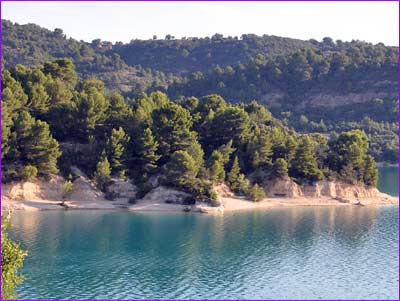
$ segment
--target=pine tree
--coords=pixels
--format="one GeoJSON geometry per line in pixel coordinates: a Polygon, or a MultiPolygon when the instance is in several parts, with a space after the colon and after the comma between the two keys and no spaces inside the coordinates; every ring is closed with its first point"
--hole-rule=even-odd
{"type": "Polygon", "coordinates": [[[183,150],[187,151],[190,146],[194,143],[197,138],[196,133],[191,130],[193,123],[190,113],[185,109],[177,104],[172,102],[169,102],[159,109],[155,110],[152,115],[153,117],[153,132],[159,144],[159,153],[162,154],[162,161],[168,161],[170,156],[177,150],[183,150]]]}
{"type": "Polygon", "coordinates": [[[281,158],[279,158],[273,163],[272,173],[275,178],[284,178],[288,176],[288,165],[285,159],[281,158]]]}
{"type": "Polygon", "coordinates": [[[9,155],[12,157],[14,162],[19,162],[22,166],[31,165],[36,167],[39,175],[47,177],[58,172],[57,165],[57,159],[61,154],[58,143],[55,139],[52,138],[49,127],[47,123],[39,120],[35,120],[27,111],[22,111],[18,116],[14,124],[14,132],[11,138],[9,155]]]}
{"type": "Polygon", "coordinates": [[[99,124],[105,121],[106,117],[106,110],[108,109],[109,103],[104,94],[104,85],[102,82],[95,79],[90,79],[79,83],[77,89],[79,91],[74,99],[74,118],[76,135],[80,137],[83,140],[87,140],[88,137],[99,124]]]}
{"type": "Polygon", "coordinates": [[[258,151],[255,151],[252,162],[253,169],[254,168],[258,170],[261,164],[261,162],[260,155],[258,151]]]}
{"type": "Polygon", "coordinates": [[[238,181],[240,172],[240,168],[238,158],[239,157],[235,156],[233,164],[231,169],[229,173],[228,174],[228,178],[227,178],[230,185],[233,190],[237,190],[239,188],[238,185],[239,185],[238,181]]]}
{"type": "Polygon", "coordinates": [[[216,150],[214,150],[208,161],[208,166],[210,174],[210,178],[213,183],[217,183],[219,181],[223,181],[225,178],[224,162],[224,158],[220,151],[216,150]]]}
{"type": "Polygon", "coordinates": [[[228,163],[230,159],[231,154],[237,149],[233,147],[232,148],[233,140],[231,140],[225,144],[221,145],[218,149],[222,156],[223,162],[224,165],[228,163]]]}
{"type": "Polygon", "coordinates": [[[258,152],[259,160],[259,166],[264,167],[268,167],[270,166],[273,153],[272,150],[272,146],[271,142],[268,138],[264,136],[260,138],[260,140],[259,145],[256,152],[258,152]]]}
{"type": "Polygon", "coordinates": [[[141,137],[139,139],[138,148],[138,152],[140,164],[140,168],[146,175],[154,172],[158,167],[157,163],[161,156],[157,154],[158,144],[154,137],[150,128],[146,128],[142,133],[141,137]]]}
{"type": "Polygon", "coordinates": [[[365,164],[364,171],[363,180],[366,185],[375,186],[377,185],[378,177],[378,171],[376,167],[376,164],[374,159],[371,155],[367,155],[365,159],[365,164]]]}
{"type": "Polygon", "coordinates": [[[121,94],[115,92],[110,95],[108,99],[110,104],[106,112],[107,118],[105,123],[112,128],[116,128],[124,126],[125,128],[128,124],[128,120],[133,116],[132,110],[127,104],[121,94]]]}
{"type": "Polygon", "coordinates": [[[292,161],[292,165],[290,169],[290,175],[296,179],[300,182],[306,181],[310,182],[314,182],[321,179],[323,175],[322,174],[321,170],[318,169],[317,159],[315,154],[315,150],[314,146],[309,137],[305,137],[300,144],[296,151],[294,159],[292,161]]]}
{"type": "Polygon", "coordinates": [[[8,108],[7,103],[2,102],[1,118],[2,124],[2,158],[8,153],[9,149],[9,141],[11,133],[11,128],[13,124],[13,122],[8,108]]]}
{"type": "Polygon", "coordinates": [[[117,174],[120,176],[124,176],[126,171],[125,158],[125,150],[129,141],[129,136],[125,134],[124,130],[121,127],[117,129],[112,129],[111,136],[107,140],[107,154],[111,165],[112,173],[117,174]]]}
{"type": "Polygon", "coordinates": [[[3,75],[2,80],[2,106],[5,102],[9,108],[9,112],[12,118],[16,117],[21,110],[26,110],[27,100],[28,102],[28,97],[24,91],[20,82],[16,81],[11,75],[10,71],[2,69],[4,70],[2,74],[3,75]]]}
{"type": "Polygon", "coordinates": [[[57,160],[61,155],[58,142],[52,138],[50,130],[49,125],[45,122],[38,120],[32,129],[30,144],[26,146],[25,151],[28,162],[37,167],[39,175],[48,176],[51,174],[56,174],[58,171],[57,164],[57,160]]]}
{"type": "Polygon", "coordinates": [[[192,188],[195,182],[196,177],[199,171],[199,167],[196,163],[194,159],[185,151],[180,150],[173,153],[169,162],[165,166],[165,172],[167,181],[173,185],[177,187],[188,188],[192,188]]]}
{"type": "Polygon", "coordinates": [[[97,164],[96,169],[94,176],[96,182],[99,189],[104,190],[107,184],[111,179],[110,174],[111,176],[111,169],[110,164],[104,152],[103,153],[100,160],[97,164]]]}
{"type": "MultiPolygon", "coordinates": [[[[342,174],[344,168],[353,167],[355,180],[363,181],[363,171],[365,163],[366,153],[368,149],[368,138],[365,132],[358,130],[353,130],[341,133],[338,138],[329,145],[331,150],[328,159],[329,167],[334,170],[342,174]]],[[[350,174],[347,170],[345,174],[350,174]]]]}
{"type": "Polygon", "coordinates": [[[266,194],[263,188],[261,187],[256,183],[250,190],[249,192],[249,196],[252,201],[257,202],[261,200],[266,197],[266,194]]]}
{"type": "Polygon", "coordinates": [[[240,168],[238,158],[236,155],[232,167],[228,175],[227,179],[230,186],[233,191],[237,193],[244,193],[244,195],[247,191],[249,186],[249,182],[246,178],[244,174],[240,172],[240,168]]]}

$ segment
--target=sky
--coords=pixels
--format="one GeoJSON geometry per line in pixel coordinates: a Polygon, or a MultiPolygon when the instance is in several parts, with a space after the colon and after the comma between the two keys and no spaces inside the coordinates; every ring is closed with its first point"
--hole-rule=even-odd
{"type": "Polygon", "coordinates": [[[168,33],[176,37],[204,37],[219,33],[225,36],[239,36],[250,33],[261,35],[265,34],[302,39],[321,39],[327,36],[345,41],[358,40],[395,46],[399,45],[399,2],[372,2],[199,2],[60,2],[5,2],[1,1],[1,17],[20,24],[35,23],[48,29],[61,28],[67,36],[78,40],[91,41],[97,38],[111,42],[121,41],[125,43],[133,39],[151,39],[155,34],[159,38],[164,38],[168,33]]]}

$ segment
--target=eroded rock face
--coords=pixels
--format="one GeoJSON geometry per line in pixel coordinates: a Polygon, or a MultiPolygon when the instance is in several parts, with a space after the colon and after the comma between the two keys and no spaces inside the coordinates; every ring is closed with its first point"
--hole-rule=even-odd
{"type": "Polygon", "coordinates": [[[224,183],[219,183],[221,184],[215,185],[213,187],[215,191],[219,197],[232,197],[235,195],[233,191],[230,189],[228,185],[224,183]]]}
{"type": "Polygon", "coordinates": [[[79,177],[74,181],[73,182],[73,189],[69,197],[68,196],[68,200],[79,201],[105,201],[105,197],[103,192],[98,189],[90,182],[85,178],[83,177],[79,177]]]}
{"type": "Polygon", "coordinates": [[[64,181],[62,177],[58,176],[53,176],[48,182],[37,180],[30,181],[24,182],[15,182],[2,185],[2,196],[3,200],[8,201],[38,201],[43,200],[60,201],[62,198],[61,186],[64,181]]]}
{"type": "Polygon", "coordinates": [[[159,186],[148,193],[139,201],[142,202],[150,202],[161,201],[166,203],[179,204],[186,204],[190,203],[193,197],[189,194],[184,192],[169,188],[163,186],[159,186]]]}
{"type": "Polygon", "coordinates": [[[137,187],[129,181],[120,179],[114,179],[112,184],[111,185],[107,187],[106,195],[107,199],[108,199],[122,203],[126,203],[130,201],[131,200],[136,198],[137,191],[137,187]]]}
{"type": "Polygon", "coordinates": [[[268,197],[300,197],[304,195],[302,190],[300,186],[290,179],[289,178],[285,178],[283,179],[277,179],[269,183],[268,184],[266,188],[267,193],[268,197]]]}
{"type": "Polygon", "coordinates": [[[370,198],[383,196],[382,194],[378,189],[374,187],[357,184],[354,185],[339,181],[327,181],[325,180],[317,182],[313,185],[299,185],[290,179],[286,178],[287,179],[278,179],[271,182],[266,186],[268,197],[311,197],[316,198],[320,197],[343,198],[370,198]]]}

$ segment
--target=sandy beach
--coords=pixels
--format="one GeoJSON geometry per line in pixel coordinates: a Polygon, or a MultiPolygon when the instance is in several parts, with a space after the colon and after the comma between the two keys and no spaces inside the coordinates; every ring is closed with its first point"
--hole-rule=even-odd
{"type": "Polygon", "coordinates": [[[161,199],[157,200],[140,201],[136,204],[123,203],[119,202],[103,200],[90,200],[68,201],[62,207],[61,202],[53,200],[12,200],[3,198],[2,203],[2,210],[24,210],[28,211],[43,210],[117,210],[125,209],[135,212],[181,212],[222,213],[228,211],[234,211],[264,209],[275,207],[314,206],[339,206],[382,205],[393,205],[399,203],[397,198],[382,194],[381,198],[366,198],[343,200],[326,197],[315,198],[307,197],[285,198],[266,198],[259,202],[253,202],[248,200],[243,197],[220,197],[221,207],[212,207],[205,203],[201,203],[194,205],[188,205],[170,204],[161,199]]]}
{"type": "Polygon", "coordinates": [[[39,210],[128,210],[136,212],[156,211],[161,212],[185,212],[218,213],[229,211],[264,209],[275,207],[308,206],[350,206],[399,204],[398,198],[390,196],[377,190],[372,191],[373,195],[366,194],[362,197],[334,197],[322,196],[316,197],[310,196],[268,197],[258,202],[252,202],[244,197],[235,195],[225,183],[214,186],[221,206],[213,207],[205,202],[198,202],[194,205],[181,205],[170,201],[189,194],[164,187],[157,187],[147,194],[144,198],[136,200],[132,205],[127,198],[119,198],[113,201],[105,199],[105,195],[100,191],[87,179],[81,178],[75,181],[72,194],[63,202],[62,192],[60,188],[64,180],[60,176],[55,176],[49,182],[37,181],[20,183],[4,184],[2,188],[2,210],[24,210],[28,211],[39,210]]]}

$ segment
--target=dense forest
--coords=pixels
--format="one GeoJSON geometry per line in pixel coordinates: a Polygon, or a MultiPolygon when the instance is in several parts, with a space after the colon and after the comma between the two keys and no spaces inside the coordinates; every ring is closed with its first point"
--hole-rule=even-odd
{"type": "Polygon", "coordinates": [[[142,93],[150,94],[155,91],[162,91],[172,100],[180,102],[192,96],[199,98],[215,93],[232,103],[248,103],[255,99],[267,108],[285,126],[301,133],[317,133],[335,137],[341,132],[361,128],[369,138],[370,144],[368,152],[378,161],[397,162],[397,81],[398,49],[380,44],[375,45],[359,41],[343,42],[325,38],[321,42],[314,40],[304,41],[265,35],[261,36],[247,34],[240,37],[225,37],[219,34],[204,38],[189,37],[178,39],[169,34],[164,38],[153,36],[146,40],[133,39],[127,44],[95,40],[87,42],[67,38],[61,29],[50,31],[34,24],[20,25],[3,19],[3,53],[6,68],[13,69],[19,64],[35,68],[55,59],[67,57],[73,60],[79,80],[85,80],[94,76],[103,81],[106,89],[120,93],[131,107],[142,93]]]}
{"type": "Polygon", "coordinates": [[[59,59],[31,69],[20,65],[8,70],[3,67],[2,82],[3,107],[2,114],[2,154],[3,182],[41,177],[45,179],[60,171],[65,176],[69,175],[71,166],[77,166],[96,181],[99,188],[104,189],[112,177],[125,177],[134,179],[143,194],[151,189],[150,180],[157,176],[160,183],[192,193],[194,200],[215,200],[214,184],[225,180],[236,193],[248,195],[256,201],[264,195],[263,186],[266,180],[289,177],[301,184],[313,183],[322,179],[339,179],[349,182],[376,186],[377,172],[373,157],[367,154],[368,138],[363,131],[355,130],[344,132],[330,139],[320,134],[299,134],[287,127],[264,107],[255,101],[233,105],[214,93],[200,98],[186,97],[176,102],[170,100],[167,95],[159,91],[141,95],[127,102],[120,93],[107,91],[103,82],[94,78],[79,80],[73,62],[68,59],[59,59]]]}

